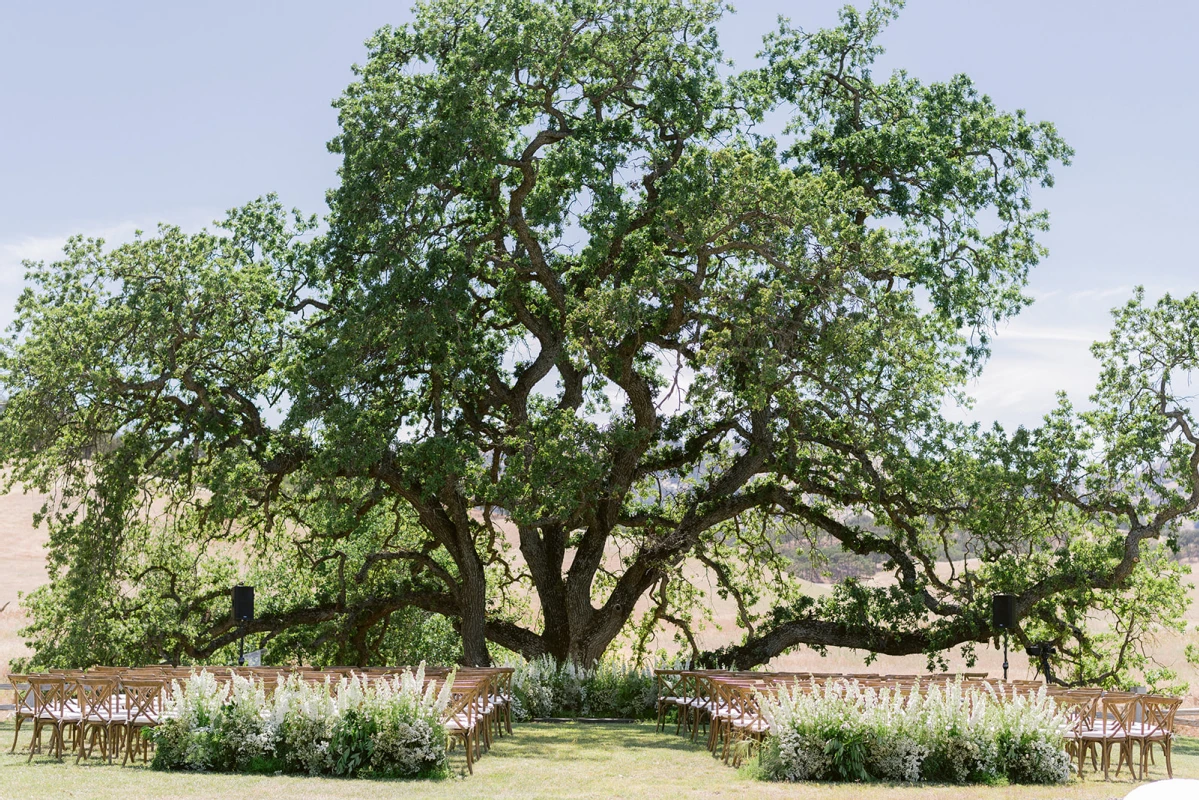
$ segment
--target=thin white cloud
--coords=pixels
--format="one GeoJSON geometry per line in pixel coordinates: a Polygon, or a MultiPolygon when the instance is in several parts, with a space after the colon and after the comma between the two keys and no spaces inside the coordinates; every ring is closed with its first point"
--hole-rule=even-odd
{"type": "MultiPolygon", "coordinates": [[[[65,234],[60,236],[23,237],[10,241],[0,241],[0,283],[23,283],[25,270],[24,260],[52,262],[62,256],[62,250],[71,234],[65,234]]],[[[80,231],[87,238],[101,238],[111,244],[119,243],[131,240],[137,229],[147,227],[133,222],[124,222],[119,224],[80,231]]]]}
{"type": "Polygon", "coordinates": [[[947,408],[945,412],[954,418],[980,421],[985,427],[996,421],[1010,429],[1019,425],[1034,426],[1056,405],[1056,393],[1064,390],[1076,406],[1086,407],[1099,375],[1099,365],[1090,352],[1090,344],[1107,336],[1107,329],[1097,324],[1080,321],[1065,307],[1064,298],[1059,297],[1053,308],[1041,306],[1035,315],[1046,319],[1016,319],[1008,327],[997,332],[992,343],[992,354],[981,375],[966,388],[975,401],[972,409],[947,408]]]}
{"type": "MultiPolygon", "coordinates": [[[[26,268],[23,262],[28,261],[52,263],[62,257],[64,245],[70,237],[77,234],[89,238],[103,239],[109,247],[131,241],[138,230],[150,232],[157,228],[157,220],[130,220],[108,225],[83,225],[57,236],[24,236],[5,241],[0,239],[0,330],[6,328],[13,318],[16,301],[24,287],[26,268]]],[[[193,231],[210,224],[211,220],[224,215],[188,213],[189,221],[181,225],[185,230],[193,231]]]]}
{"type": "Polygon", "coordinates": [[[1134,287],[1130,285],[1122,285],[1104,288],[1094,288],[1074,291],[1067,295],[1066,299],[1071,302],[1103,300],[1118,296],[1125,297],[1131,297],[1134,287]]]}
{"type": "Polygon", "coordinates": [[[1062,327],[1058,328],[1048,327],[1023,326],[998,333],[995,338],[996,342],[1030,341],[1053,342],[1069,342],[1089,344],[1105,337],[1107,330],[1085,326],[1062,327]]]}

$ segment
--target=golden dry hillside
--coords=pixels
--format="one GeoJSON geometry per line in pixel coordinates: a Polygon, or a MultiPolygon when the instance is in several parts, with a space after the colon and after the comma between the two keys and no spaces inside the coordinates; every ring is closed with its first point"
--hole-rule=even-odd
{"type": "MultiPolygon", "coordinates": [[[[0,613],[0,666],[7,665],[9,660],[28,652],[17,632],[26,619],[18,606],[18,593],[31,591],[47,579],[44,550],[45,532],[32,526],[32,516],[45,500],[40,495],[16,493],[0,496],[0,607],[8,606],[0,613]]],[[[853,672],[909,673],[924,671],[924,657],[881,657],[870,667],[863,667],[863,652],[833,649],[826,658],[806,649],[777,659],[772,666],[779,668],[853,672]]],[[[1186,664],[1183,652],[1187,642],[1199,644],[1199,589],[1192,583],[1191,591],[1192,603],[1187,614],[1188,632],[1185,636],[1171,635],[1161,637],[1152,653],[1161,665],[1176,669],[1192,687],[1188,705],[1199,702],[1199,669],[1186,664]]],[[[698,642],[703,648],[719,647],[741,636],[735,625],[736,613],[734,602],[715,598],[712,610],[713,623],[698,633],[698,642]]],[[[996,675],[1001,673],[1002,655],[994,649],[981,649],[977,669],[984,669],[996,675]]],[[[1034,678],[1034,670],[1025,654],[1012,652],[1010,677],[1034,678]]],[[[810,594],[829,592],[829,585],[809,584],[810,594]]],[[[668,635],[662,635],[659,644],[669,650],[676,650],[668,635]]],[[[962,658],[955,653],[949,660],[953,667],[965,667],[962,658]]],[[[697,570],[694,574],[695,581],[707,581],[706,577],[697,570]]]]}
{"type": "Polygon", "coordinates": [[[24,494],[16,492],[0,496],[0,610],[0,662],[0,666],[6,666],[10,659],[28,653],[16,631],[24,624],[25,618],[18,606],[18,594],[30,591],[46,581],[44,544],[46,539],[45,530],[33,529],[32,518],[46,498],[36,494],[24,494]]]}

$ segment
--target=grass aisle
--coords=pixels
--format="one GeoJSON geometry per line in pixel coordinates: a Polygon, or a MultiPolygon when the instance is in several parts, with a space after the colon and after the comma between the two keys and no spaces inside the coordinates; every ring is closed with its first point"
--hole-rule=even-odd
{"type": "MultiPolygon", "coordinates": [[[[531,724],[518,726],[515,736],[499,740],[469,778],[418,782],[174,773],[158,773],[143,767],[106,766],[98,758],[76,767],[73,757],[62,762],[38,756],[28,765],[24,755],[8,756],[13,729],[11,721],[0,723],[0,799],[33,800],[70,797],[103,800],[157,800],[161,798],[296,800],[412,798],[531,800],[538,798],[707,798],[711,797],[824,798],[831,800],[960,800],[971,798],[998,800],[1066,798],[1081,800],[1121,798],[1132,788],[1126,780],[1105,784],[1101,777],[1062,787],[988,787],[803,784],[782,785],[757,782],[745,771],[734,771],[707,755],[705,750],[671,734],[656,734],[652,725],[531,724]]],[[[1178,741],[1174,761],[1176,777],[1199,778],[1199,739],[1178,741]]],[[[465,768],[460,749],[454,755],[454,769],[465,768]]],[[[1153,777],[1166,777],[1160,757],[1153,777]]]]}

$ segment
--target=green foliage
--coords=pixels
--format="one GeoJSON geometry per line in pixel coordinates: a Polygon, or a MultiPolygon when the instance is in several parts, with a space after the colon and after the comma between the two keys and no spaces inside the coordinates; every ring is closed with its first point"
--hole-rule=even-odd
{"type": "Polygon", "coordinates": [[[868,741],[866,734],[861,731],[843,731],[825,741],[825,754],[829,757],[832,769],[841,780],[866,780],[870,777],[866,768],[868,741]]]}
{"type": "Polygon", "coordinates": [[[342,714],[334,728],[329,743],[329,752],[335,754],[332,759],[332,771],[334,775],[347,776],[356,774],[360,769],[371,762],[375,747],[375,738],[378,732],[373,720],[354,708],[342,714]]]}
{"type": "Polygon", "coordinates": [[[512,707],[513,718],[519,720],[549,717],[587,717],[641,719],[652,719],[656,716],[657,682],[652,670],[609,658],[591,667],[581,667],[571,662],[560,663],[547,655],[530,661],[516,660],[511,664],[515,669],[511,684],[513,700],[512,707]]]}

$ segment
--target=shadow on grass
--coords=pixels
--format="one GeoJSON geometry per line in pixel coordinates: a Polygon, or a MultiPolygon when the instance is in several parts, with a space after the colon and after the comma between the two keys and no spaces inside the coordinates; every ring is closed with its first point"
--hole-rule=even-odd
{"type": "Polygon", "coordinates": [[[1181,737],[1177,737],[1172,746],[1172,753],[1191,756],[1199,756],[1199,738],[1181,737]]]}
{"type": "Polygon", "coordinates": [[[511,743],[510,754],[531,757],[556,751],[568,752],[579,747],[599,747],[605,749],[666,749],[684,752],[703,748],[702,740],[693,744],[689,737],[675,736],[673,731],[658,733],[651,724],[607,724],[601,725],[568,722],[564,723],[528,723],[517,726],[514,736],[495,740],[495,753],[511,743]]]}
{"type": "MultiPolygon", "coordinates": [[[[27,748],[31,739],[31,725],[27,721],[22,725],[16,752],[10,755],[9,750],[13,742],[14,722],[10,719],[0,722],[0,769],[7,768],[58,770],[65,768],[87,772],[94,770],[119,770],[123,772],[133,770],[148,772],[152,770],[150,763],[137,759],[122,765],[121,757],[115,757],[111,764],[101,757],[98,750],[90,757],[76,762],[76,754],[66,749],[61,759],[47,753],[35,754],[30,761],[27,748]]],[[[279,777],[309,781],[328,781],[336,783],[368,780],[372,783],[402,785],[422,783],[438,783],[467,772],[465,751],[460,746],[454,751],[450,752],[448,774],[441,776],[418,777],[366,776],[351,777],[328,775],[312,776],[300,773],[203,772],[203,774],[242,780],[267,780],[279,777]]],[[[195,774],[182,769],[161,772],[165,775],[195,774]]]]}
{"type": "Polygon", "coordinates": [[[601,760],[605,758],[604,753],[620,750],[644,750],[673,751],[683,754],[706,754],[706,734],[701,733],[695,742],[691,742],[690,735],[676,735],[671,727],[658,733],[652,723],[635,724],[595,724],[567,722],[563,723],[528,723],[518,726],[512,739],[497,740],[493,752],[497,755],[524,758],[551,758],[559,760],[601,760]],[[511,740],[511,747],[504,746],[511,740]]]}

